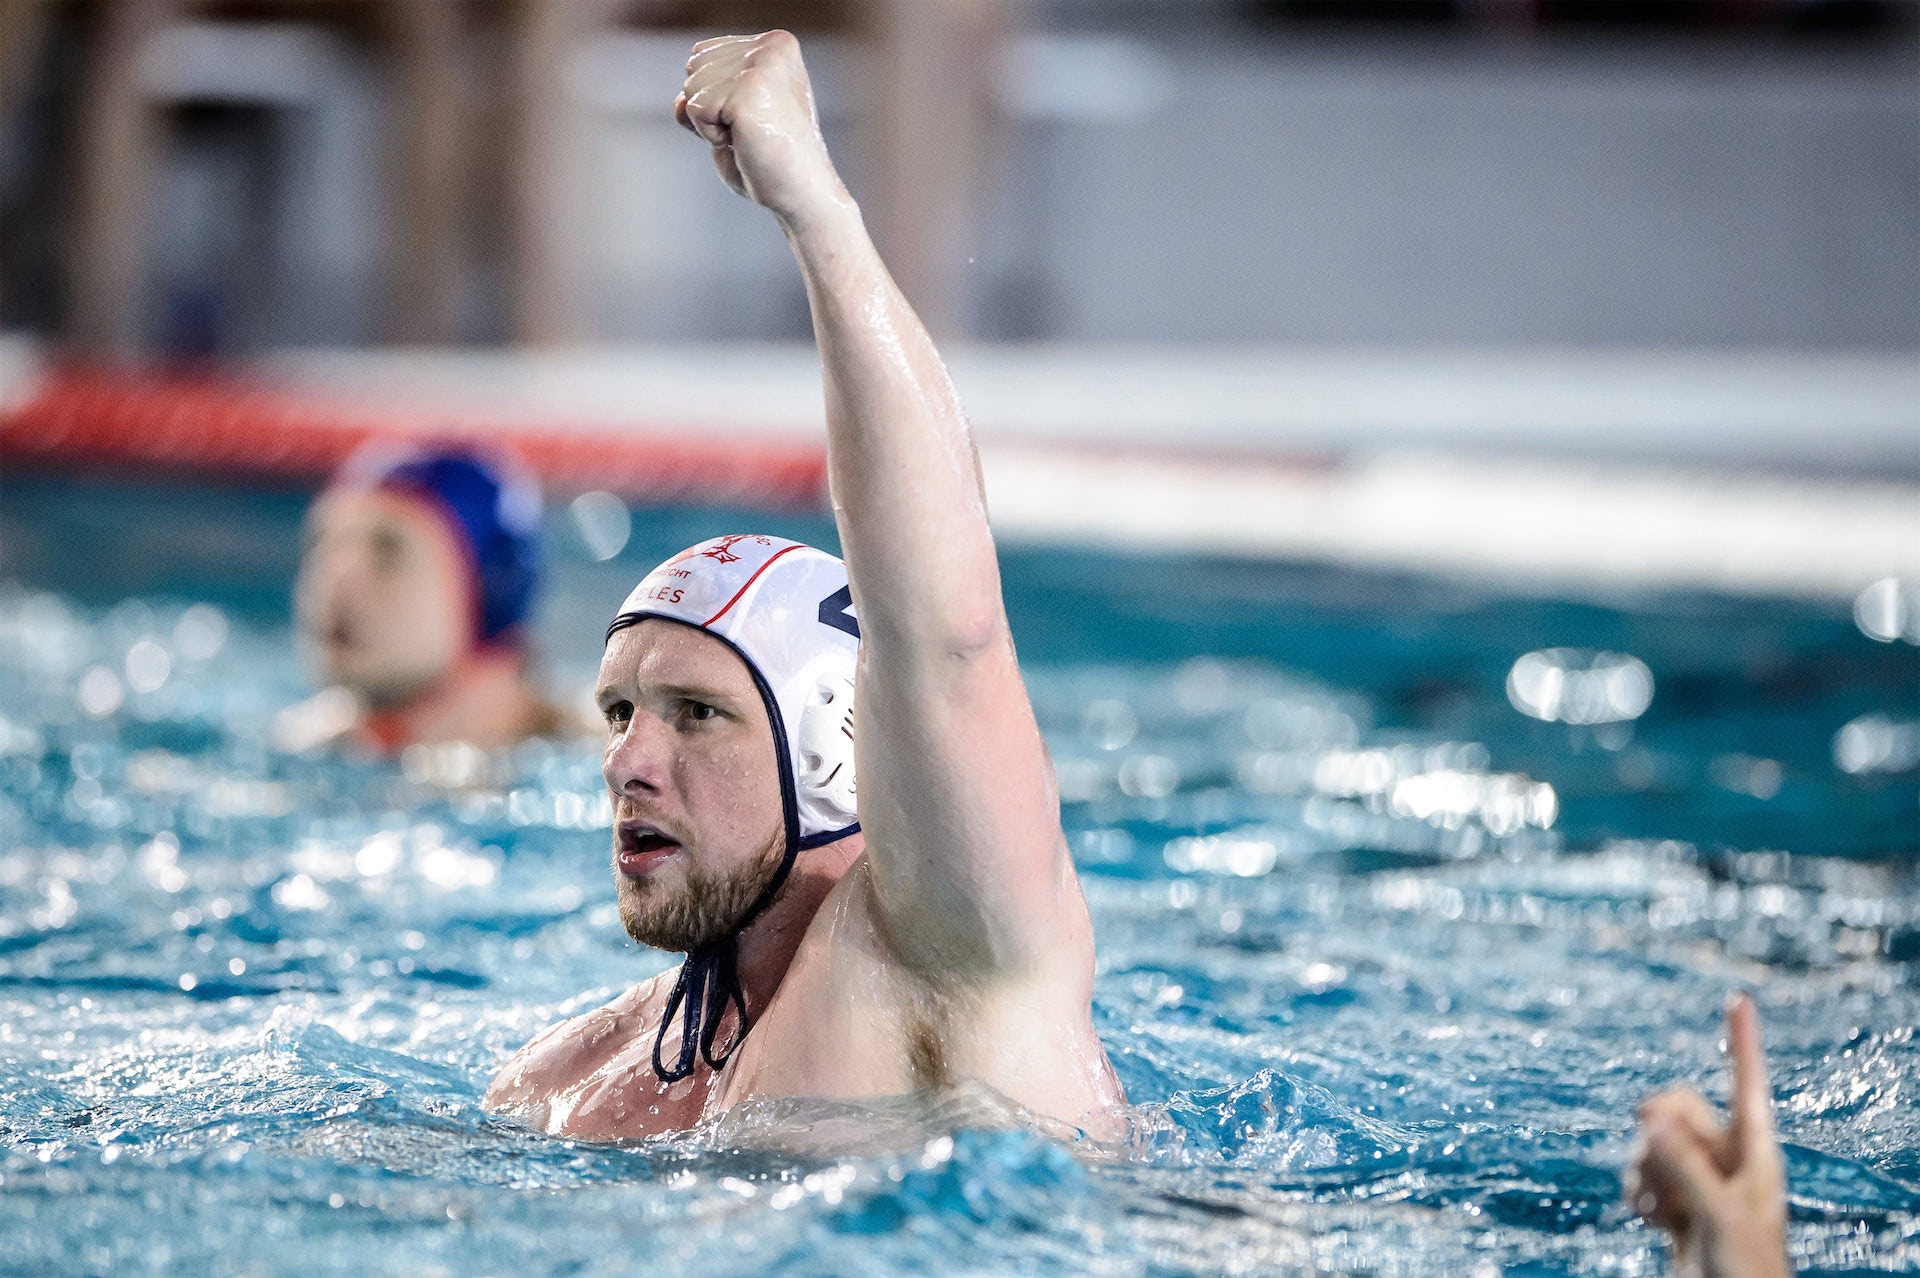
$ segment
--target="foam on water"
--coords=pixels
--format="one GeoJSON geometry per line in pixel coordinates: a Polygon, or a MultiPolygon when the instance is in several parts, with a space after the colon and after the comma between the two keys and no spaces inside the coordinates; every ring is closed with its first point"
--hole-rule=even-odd
{"type": "MultiPolygon", "coordinates": [[[[1766,1021],[1793,1187],[1795,1253],[1811,1271],[1920,1269],[1920,886],[1909,856],[1844,859],[1645,835],[1645,792],[1622,780],[1622,759],[1646,749],[1677,834],[1713,825],[1731,803],[1729,743],[1703,717],[1608,746],[1592,726],[1524,721],[1499,690],[1515,651],[1491,655],[1485,688],[1414,724],[1389,695],[1248,660],[1157,660],[1117,641],[1098,662],[1062,650],[1029,671],[1100,940],[1095,1019],[1137,1110],[1132,1141],[1104,1148],[1047,1135],[992,1094],[747,1106],[710,1130],[622,1148],[554,1140],[482,1113],[477,1097],[504,1054],[554,1020],[668,965],[623,938],[609,884],[605,803],[592,750],[414,751],[399,766],[277,753],[267,742],[272,712],[297,697],[281,625],[150,600],[93,610],[57,595],[9,587],[0,601],[0,1218],[8,1268],[95,1271],[507,1272],[646,1268],[651,1273],[1644,1273],[1657,1271],[1656,1241],[1617,1202],[1634,1102],[1683,1078],[1719,1096],[1717,1007],[1728,988],[1754,986],[1766,1021]]],[[[1786,755],[1784,802],[1810,806],[1839,850],[1893,852],[1912,779],[1805,763],[1786,755]]],[[[1655,694],[1712,702],[1713,687],[1655,694]]]]}

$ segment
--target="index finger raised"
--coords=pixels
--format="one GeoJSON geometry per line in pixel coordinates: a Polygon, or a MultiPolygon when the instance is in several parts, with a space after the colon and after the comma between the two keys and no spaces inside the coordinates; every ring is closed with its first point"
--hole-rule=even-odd
{"type": "Polygon", "coordinates": [[[1741,992],[1729,1000],[1726,1013],[1728,1048],[1733,1074],[1732,1131],[1737,1147],[1742,1153],[1773,1139],[1773,1098],[1760,1038],[1757,1011],[1750,995],[1741,992]]]}

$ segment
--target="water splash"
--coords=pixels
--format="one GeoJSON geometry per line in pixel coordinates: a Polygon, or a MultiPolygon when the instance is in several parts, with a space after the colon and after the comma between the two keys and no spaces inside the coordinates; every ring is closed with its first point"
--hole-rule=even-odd
{"type": "MultiPolygon", "coordinates": [[[[1095,1018],[1137,1108],[1118,1146],[1076,1141],[977,1091],[864,1105],[763,1101],[681,1137],[611,1147],[551,1139],[480,1111],[477,1096],[501,1058],[533,1032],[667,965],[625,942],[610,902],[598,764],[588,751],[414,752],[397,767],[277,752],[265,726],[302,692],[285,674],[283,632],[194,606],[139,601],[100,611],[19,589],[0,593],[0,1219],[19,1267],[164,1272],[584,1269],[640,1254],[659,1273],[1140,1272],[1653,1273],[1655,1241],[1617,1205],[1632,1102],[1680,1078],[1717,1085],[1717,1006],[1730,985],[1757,986],[1767,1019],[1795,1196],[1795,1253],[1810,1270],[1920,1266],[1919,882],[1902,860],[1854,861],[1621,835],[1594,801],[1623,784],[1581,771],[1637,747],[1466,730],[1512,715],[1497,675],[1447,726],[1399,726],[1386,703],[1259,663],[1140,661],[1034,669],[1033,697],[1059,763],[1066,817],[1100,938],[1095,1018]]],[[[1707,763],[1728,751],[1703,735],[1668,791],[1677,808],[1732,802],[1707,763]]],[[[1898,777],[1826,762],[1826,794],[1898,777]]],[[[1570,729],[1515,719],[1514,733],[1570,729]]]]}

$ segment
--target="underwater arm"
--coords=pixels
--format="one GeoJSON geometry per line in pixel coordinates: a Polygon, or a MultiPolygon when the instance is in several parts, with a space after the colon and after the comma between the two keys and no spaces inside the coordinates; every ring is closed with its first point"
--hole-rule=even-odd
{"type": "Polygon", "coordinates": [[[714,147],[714,162],[729,185],[775,213],[804,276],[823,365],[832,490],[863,643],[856,694],[859,807],[881,913],[895,952],[920,973],[967,978],[1017,974],[1044,957],[1079,954],[1076,939],[1090,936],[1060,828],[1051,771],[1015,661],[971,433],[938,352],[879,257],[820,139],[797,43],[783,31],[696,45],[677,116],[714,147]]]}

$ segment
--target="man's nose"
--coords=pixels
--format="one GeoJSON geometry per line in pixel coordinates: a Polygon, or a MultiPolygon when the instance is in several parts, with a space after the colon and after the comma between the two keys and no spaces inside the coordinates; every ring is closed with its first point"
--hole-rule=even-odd
{"type": "Polygon", "coordinates": [[[657,792],[662,788],[667,768],[666,734],[664,725],[646,714],[635,714],[620,733],[611,739],[603,757],[603,772],[609,789],[614,793],[657,792]]]}

